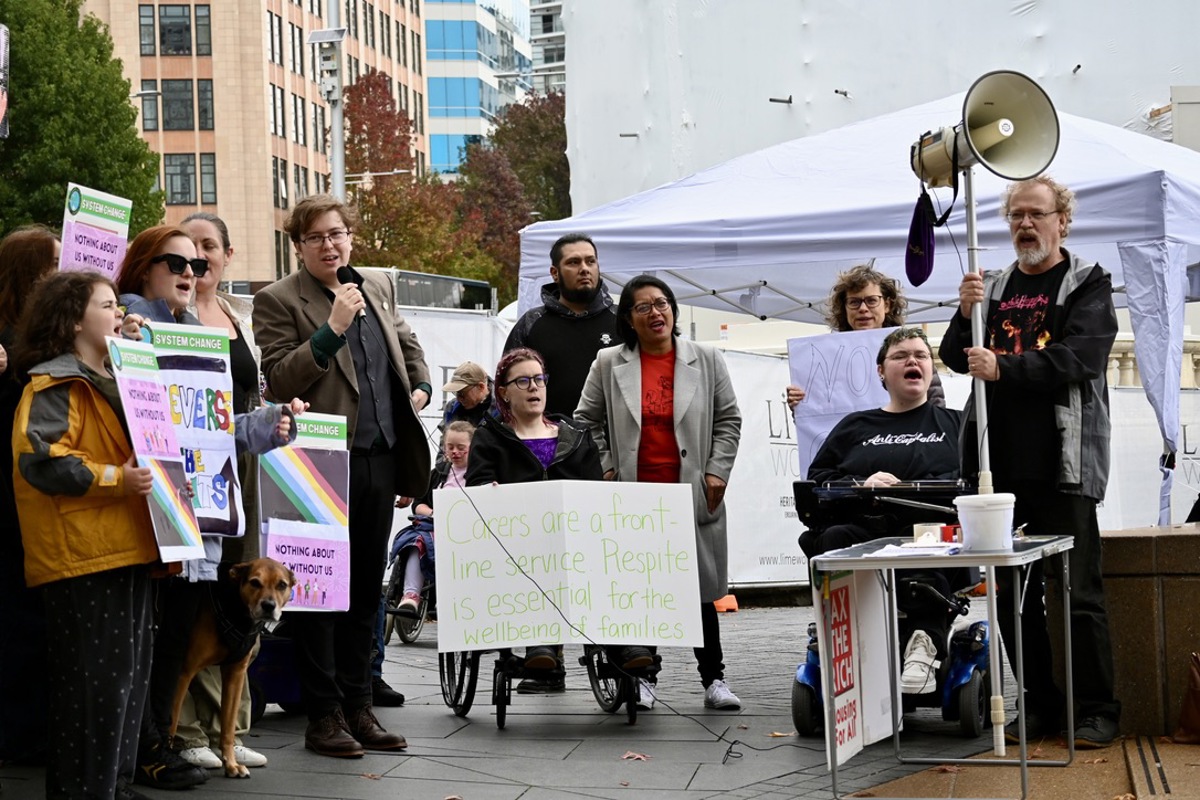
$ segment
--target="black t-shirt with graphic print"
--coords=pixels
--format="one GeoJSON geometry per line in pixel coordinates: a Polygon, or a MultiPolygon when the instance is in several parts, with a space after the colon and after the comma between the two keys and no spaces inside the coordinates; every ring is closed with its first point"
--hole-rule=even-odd
{"type": "Polygon", "coordinates": [[[835,426],[819,449],[808,470],[808,479],[819,483],[851,479],[862,480],[877,472],[889,472],[904,481],[956,479],[959,473],[958,439],[962,412],[927,402],[918,408],[898,413],[876,409],[848,414],[835,426]]]}
{"type": "MultiPolygon", "coordinates": [[[[991,467],[996,477],[1003,482],[1054,480],[1061,449],[1061,439],[1054,416],[1054,404],[1042,396],[1031,402],[1038,387],[1018,386],[998,381],[988,384],[991,467]]],[[[1034,276],[1015,269],[995,310],[987,320],[989,349],[998,354],[1014,355],[1042,349],[1051,342],[1057,297],[1069,263],[1064,260],[1046,272],[1034,276]]]]}

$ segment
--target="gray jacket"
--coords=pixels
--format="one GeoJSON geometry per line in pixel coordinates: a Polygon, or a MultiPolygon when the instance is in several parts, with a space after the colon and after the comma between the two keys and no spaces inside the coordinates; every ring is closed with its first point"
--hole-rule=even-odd
{"type": "MultiPolygon", "coordinates": [[[[1104,498],[1109,473],[1111,428],[1107,391],[1107,368],[1111,348],[1118,329],[1112,297],[1111,275],[1096,264],[1085,261],[1065,251],[1070,263],[1057,297],[1051,341],[1045,348],[1016,355],[997,355],[1002,381],[1052,389],[1055,418],[1061,439],[1057,489],[1064,493],[1088,497],[1098,501],[1104,498]]],[[[964,348],[971,346],[970,321],[956,312],[938,349],[942,362],[958,373],[968,372],[964,348]]],[[[985,275],[984,287],[987,319],[995,310],[1016,267],[1016,262],[1002,271],[985,275]]],[[[974,421],[974,397],[966,406],[965,420],[974,421]]],[[[977,470],[977,464],[964,463],[964,475],[977,470]]],[[[975,447],[964,446],[964,457],[974,457],[975,447]]],[[[964,432],[963,444],[976,440],[964,432]]]]}
{"type": "MultiPolygon", "coordinates": [[[[728,593],[728,550],[725,502],[721,503],[711,515],[707,509],[705,474],[711,474],[728,482],[740,440],[741,416],[726,364],[717,348],[676,338],[675,343],[674,403],[673,408],[676,441],[681,453],[681,483],[691,485],[695,512],[701,602],[712,602],[728,593]]],[[[603,470],[615,470],[614,480],[637,481],[637,459],[641,436],[641,412],[642,406],[640,349],[620,345],[599,351],[591,367],[574,417],[587,425],[600,452],[603,470]]]]}

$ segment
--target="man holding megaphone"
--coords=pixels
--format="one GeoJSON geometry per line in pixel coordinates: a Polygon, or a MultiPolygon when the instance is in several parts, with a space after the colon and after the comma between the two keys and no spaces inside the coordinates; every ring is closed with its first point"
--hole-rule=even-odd
{"type": "MultiPolygon", "coordinates": [[[[1001,201],[1001,212],[1009,224],[1017,260],[1002,271],[984,276],[968,271],[959,286],[960,304],[938,350],[946,366],[987,382],[988,433],[995,490],[1016,494],[1014,521],[1032,535],[1071,535],[1070,563],[1074,698],[1066,698],[1055,684],[1043,597],[1044,588],[1061,593],[1061,557],[1033,564],[1022,620],[1028,737],[1059,734],[1071,701],[1077,706],[1075,745],[1082,748],[1107,746],[1118,736],[1120,705],[1115,698],[1112,650],[1101,573],[1101,545],[1095,506],[1105,495],[1109,466],[1110,423],[1106,379],[1107,361],[1117,330],[1110,273],[1062,248],[1075,210],[1075,194],[1046,175],[1010,184],[1001,201]],[[972,347],[971,314],[984,314],[984,346],[972,347]],[[1042,563],[1047,566],[1043,587],[1042,563]]],[[[1016,640],[1011,598],[1012,569],[997,572],[1001,632],[1006,646],[1016,640]]],[[[1005,728],[1007,737],[1016,742],[1016,719],[1005,728]]]]}

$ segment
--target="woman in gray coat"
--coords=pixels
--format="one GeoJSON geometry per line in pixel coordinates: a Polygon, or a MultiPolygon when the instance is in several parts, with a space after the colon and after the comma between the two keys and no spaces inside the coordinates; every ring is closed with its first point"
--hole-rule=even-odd
{"type": "MultiPolygon", "coordinates": [[[[718,615],[712,602],[728,593],[726,515],[723,498],[739,442],[741,417],[725,362],[716,348],[679,339],[677,302],[670,288],[658,278],[642,275],[625,285],[617,310],[619,331],[625,344],[601,350],[592,365],[574,416],[588,426],[600,452],[606,480],[685,483],[693,488],[704,646],[695,650],[708,708],[737,709],[742,704],[725,683],[718,615]]],[[[639,707],[649,709],[656,699],[654,685],[642,680],[639,707]]]]}

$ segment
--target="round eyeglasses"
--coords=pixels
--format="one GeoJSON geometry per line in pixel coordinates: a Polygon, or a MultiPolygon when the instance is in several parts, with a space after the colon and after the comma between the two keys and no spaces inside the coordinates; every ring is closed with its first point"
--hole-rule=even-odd
{"type": "Polygon", "coordinates": [[[522,376],[508,381],[501,385],[506,386],[515,385],[520,389],[528,391],[534,386],[543,387],[547,384],[548,374],[538,374],[533,376],[522,376]]]}

